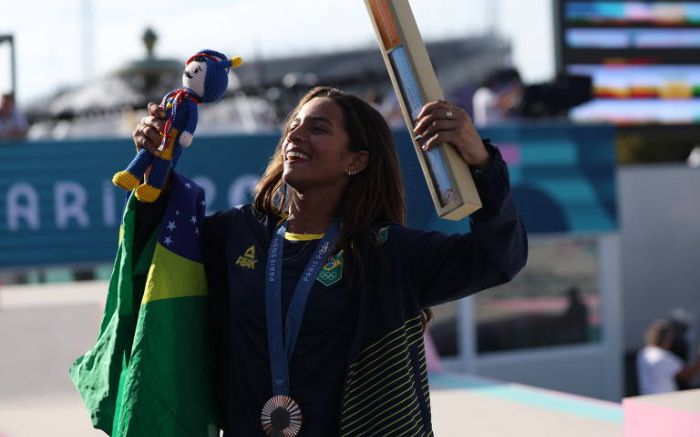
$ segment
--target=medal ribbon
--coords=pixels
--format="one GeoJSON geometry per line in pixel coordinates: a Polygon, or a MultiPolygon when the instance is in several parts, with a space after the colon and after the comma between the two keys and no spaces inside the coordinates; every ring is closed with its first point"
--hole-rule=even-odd
{"type": "Polygon", "coordinates": [[[307,300],[316,277],[326,263],[330,251],[333,247],[336,237],[339,232],[339,225],[335,222],[326,230],[324,238],[319,242],[300,279],[295,288],[285,319],[286,333],[282,321],[282,265],[284,236],[288,225],[286,221],[278,229],[273,237],[269,250],[266,271],[266,315],[268,346],[269,350],[273,395],[289,395],[289,381],[288,364],[291,358],[300,329],[307,300]]]}

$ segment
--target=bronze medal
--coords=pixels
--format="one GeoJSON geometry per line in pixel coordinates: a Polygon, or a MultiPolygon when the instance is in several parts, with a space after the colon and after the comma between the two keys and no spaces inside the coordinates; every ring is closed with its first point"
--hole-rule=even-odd
{"type": "Polygon", "coordinates": [[[294,290],[287,312],[286,320],[290,320],[285,327],[282,312],[282,281],[284,238],[288,223],[285,221],[276,231],[269,246],[266,272],[265,295],[265,307],[272,390],[273,396],[264,405],[261,412],[261,425],[266,435],[273,437],[296,437],[302,428],[302,413],[300,407],[288,394],[290,393],[288,360],[292,356],[299,333],[307,300],[316,277],[327,262],[329,249],[340,232],[340,223],[336,220],[328,229],[316,248],[294,290]]]}
{"type": "Polygon", "coordinates": [[[301,410],[297,403],[289,396],[281,395],[277,395],[268,400],[263,407],[261,413],[261,424],[266,435],[274,437],[293,437],[297,436],[301,428],[302,420],[301,410]]]}

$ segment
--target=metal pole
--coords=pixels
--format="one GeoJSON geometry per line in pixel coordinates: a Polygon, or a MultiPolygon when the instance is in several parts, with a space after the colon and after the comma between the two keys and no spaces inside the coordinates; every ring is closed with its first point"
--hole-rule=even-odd
{"type": "Polygon", "coordinates": [[[486,0],[486,20],[487,32],[491,35],[497,35],[499,32],[499,25],[500,5],[499,0],[486,0]]]}
{"type": "Polygon", "coordinates": [[[0,45],[5,43],[9,43],[10,47],[10,66],[11,88],[11,92],[15,95],[17,87],[16,80],[16,64],[15,55],[14,42],[13,35],[0,35],[0,45]]]}
{"type": "Polygon", "coordinates": [[[16,59],[15,52],[14,39],[11,34],[8,38],[10,45],[11,69],[11,79],[12,93],[15,97],[15,101],[17,101],[17,86],[16,63],[16,59]]]}
{"type": "Polygon", "coordinates": [[[91,0],[83,0],[82,16],[83,32],[82,38],[83,50],[83,81],[88,82],[92,79],[94,67],[94,55],[93,32],[93,17],[91,0]]]}

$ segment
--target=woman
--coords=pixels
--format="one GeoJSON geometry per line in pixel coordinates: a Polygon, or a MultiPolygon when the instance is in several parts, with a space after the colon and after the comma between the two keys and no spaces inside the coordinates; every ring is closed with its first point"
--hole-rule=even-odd
{"type": "Polygon", "coordinates": [[[637,368],[637,378],[639,386],[639,395],[649,395],[673,392],[679,390],[679,383],[690,383],[700,372],[700,359],[692,363],[687,363],[671,351],[674,338],[674,330],[670,322],[666,320],[657,320],[648,327],[645,333],[645,346],[637,352],[636,362],[637,368]]]}
{"type": "MultiPolygon", "coordinates": [[[[379,113],[362,100],[332,88],[318,87],[306,94],[291,114],[270,163],[258,185],[254,203],[206,218],[201,239],[214,323],[222,378],[221,398],[225,412],[224,431],[231,436],[261,435],[275,427],[296,429],[301,415],[301,436],[360,435],[431,435],[430,405],[422,337],[422,310],[510,280],[526,261],[527,245],[525,233],[510,196],[506,168],[497,150],[481,140],[464,110],[442,101],[428,103],[417,118],[415,133],[425,151],[444,141],[453,145],[472,169],[484,206],[471,217],[472,233],[452,236],[405,228],[405,205],[398,161],[387,124],[379,113]]],[[[135,143],[156,153],[162,126],[157,106],[149,105],[150,116],[144,118],[133,134],[135,143]]]]}

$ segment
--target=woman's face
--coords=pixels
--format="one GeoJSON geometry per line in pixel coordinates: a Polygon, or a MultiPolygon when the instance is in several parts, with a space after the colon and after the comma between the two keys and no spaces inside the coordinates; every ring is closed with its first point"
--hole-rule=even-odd
{"type": "Polygon", "coordinates": [[[349,138],[346,131],[342,109],[332,99],[325,97],[316,97],[304,104],[289,125],[288,133],[282,148],[284,163],[283,180],[298,192],[303,194],[307,190],[319,187],[328,188],[336,186],[341,189],[347,182],[346,171],[354,169],[358,154],[351,152],[349,148],[349,138]]]}

